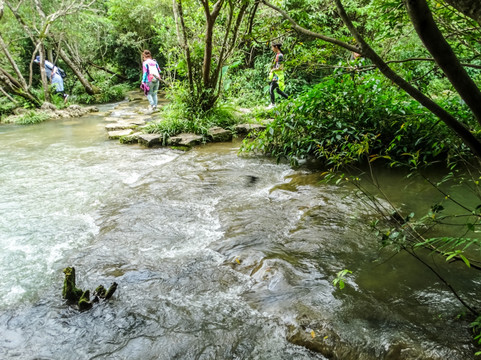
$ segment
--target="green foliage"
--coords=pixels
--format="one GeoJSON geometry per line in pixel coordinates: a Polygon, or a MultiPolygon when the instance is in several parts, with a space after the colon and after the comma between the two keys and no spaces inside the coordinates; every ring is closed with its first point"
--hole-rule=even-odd
{"type": "Polygon", "coordinates": [[[119,101],[123,100],[125,97],[125,93],[131,89],[130,84],[116,84],[109,80],[105,80],[104,82],[94,84],[101,89],[100,94],[90,95],[86,93],[83,88],[79,83],[73,90],[74,98],[76,102],[84,104],[98,104],[119,101]]]}
{"type": "Polygon", "coordinates": [[[6,97],[0,97],[0,118],[4,117],[12,114],[14,109],[16,108],[16,104],[6,97]]]}
{"type": "Polygon", "coordinates": [[[333,284],[336,288],[338,285],[340,290],[344,289],[345,285],[346,276],[349,274],[353,274],[351,273],[353,272],[347,269],[345,269],[338,272],[336,277],[333,281],[333,284]]]}
{"type": "Polygon", "coordinates": [[[269,98],[268,91],[269,87],[268,76],[270,67],[272,60],[272,50],[270,53],[261,55],[256,58],[253,68],[240,67],[229,73],[227,80],[229,84],[229,88],[225,90],[224,96],[235,101],[238,106],[249,106],[260,103],[259,102],[267,104],[269,103],[269,98]]]}
{"type": "MultiPolygon", "coordinates": [[[[166,118],[184,119],[193,123],[198,123],[213,124],[224,128],[228,128],[234,125],[237,121],[234,115],[234,107],[228,103],[218,104],[206,111],[203,106],[203,101],[209,101],[209,90],[205,89],[205,96],[199,98],[193,95],[188,87],[183,82],[175,82],[167,94],[170,101],[169,105],[166,106],[164,111],[166,118]]],[[[202,133],[206,131],[197,131],[197,133],[202,133]]]]}
{"type": "MultiPolygon", "coordinates": [[[[165,58],[162,44],[168,39],[159,37],[156,31],[157,27],[162,27],[164,22],[164,17],[171,17],[170,10],[171,3],[162,2],[155,2],[144,0],[137,1],[129,0],[108,0],[106,4],[108,15],[109,24],[112,28],[103,40],[107,47],[106,52],[112,62],[116,63],[122,73],[124,73],[131,82],[139,81],[141,74],[141,51],[148,48],[161,67],[165,62],[165,58]]],[[[166,19],[166,21],[172,26],[172,22],[166,19]]],[[[170,37],[174,39],[175,35],[171,33],[170,37]]],[[[174,30],[175,26],[170,29],[174,30]]]]}
{"type": "Polygon", "coordinates": [[[165,139],[183,132],[187,132],[205,136],[210,128],[218,126],[227,129],[231,129],[238,123],[238,119],[234,114],[234,108],[229,104],[218,104],[213,108],[206,112],[201,111],[188,97],[189,90],[185,89],[181,84],[177,84],[177,88],[168,95],[174,99],[164,108],[162,118],[159,122],[153,123],[149,123],[144,130],[149,133],[156,133],[163,134],[165,139]]]}
{"type": "MultiPolygon", "coordinates": [[[[370,156],[372,161],[381,158],[390,159],[393,165],[398,165],[413,161],[419,164],[433,161],[441,157],[445,158],[456,151],[465,152],[465,148],[456,137],[429,112],[404,93],[391,86],[381,76],[374,73],[361,75],[354,73],[328,77],[308,91],[276,108],[273,112],[275,119],[259,137],[252,142],[246,141],[243,148],[252,151],[260,151],[278,158],[286,158],[293,162],[309,156],[313,156],[332,166],[337,167],[358,163],[361,159],[370,156]]],[[[466,107],[457,98],[443,99],[447,107],[454,111],[469,124],[475,127],[476,123],[466,107]]]]}
{"type": "MultiPolygon", "coordinates": [[[[474,340],[476,340],[478,344],[481,344],[481,316],[478,316],[470,325],[471,328],[473,332],[474,340]]],[[[476,356],[481,356],[481,351],[475,353],[476,356]]]]}

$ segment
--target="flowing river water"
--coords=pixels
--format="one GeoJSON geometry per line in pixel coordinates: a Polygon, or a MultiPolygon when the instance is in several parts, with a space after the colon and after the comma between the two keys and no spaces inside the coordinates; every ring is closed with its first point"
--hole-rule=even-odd
{"type": "MultiPolygon", "coordinates": [[[[94,114],[77,119],[55,120],[27,127],[0,126],[0,358],[5,359],[445,359],[472,359],[475,351],[467,321],[457,319],[463,308],[429,271],[407,255],[381,256],[377,237],[366,226],[372,215],[347,185],[337,186],[320,183],[320,172],[294,168],[263,158],[238,157],[239,141],[199,146],[186,153],[166,148],[147,148],[108,141],[102,116],[94,114]],[[63,269],[68,266],[76,266],[78,287],[85,289],[118,282],[118,290],[110,301],[98,303],[89,311],[79,312],[62,301],[63,269]],[[353,270],[343,291],[331,285],[336,273],[346,268],[353,270]]],[[[406,196],[430,202],[429,186],[420,182],[402,190],[400,175],[386,174],[401,203],[406,196]]],[[[469,275],[456,281],[466,294],[477,296],[478,279],[469,275]]]]}

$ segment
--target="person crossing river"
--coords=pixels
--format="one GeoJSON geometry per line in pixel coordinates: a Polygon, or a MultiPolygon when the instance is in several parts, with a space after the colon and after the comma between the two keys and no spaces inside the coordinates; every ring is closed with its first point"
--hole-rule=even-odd
{"type": "Polygon", "coordinates": [[[281,51],[281,44],[273,44],[272,49],[276,54],[273,67],[270,72],[269,78],[270,82],[270,95],[271,103],[268,107],[269,110],[275,106],[275,95],[274,91],[276,91],[278,94],[287,99],[288,95],[282,91],[285,89],[284,74],[284,67],[283,63],[284,61],[284,57],[281,51]]]}

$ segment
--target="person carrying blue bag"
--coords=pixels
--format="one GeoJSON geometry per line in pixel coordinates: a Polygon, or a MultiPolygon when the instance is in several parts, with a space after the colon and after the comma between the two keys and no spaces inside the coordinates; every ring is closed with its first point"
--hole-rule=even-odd
{"type": "MultiPolygon", "coordinates": [[[[65,72],[46,59],[44,62],[46,74],[47,78],[55,88],[55,92],[64,99],[64,103],[66,103],[69,95],[65,94],[63,78],[65,76],[65,72]]],[[[40,56],[36,56],[34,62],[40,65],[40,56]]]]}

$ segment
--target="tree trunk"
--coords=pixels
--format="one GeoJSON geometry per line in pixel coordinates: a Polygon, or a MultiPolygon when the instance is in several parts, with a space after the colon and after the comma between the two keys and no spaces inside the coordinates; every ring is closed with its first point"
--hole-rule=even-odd
{"type": "Polygon", "coordinates": [[[216,19],[212,19],[210,16],[206,19],[205,44],[203,66],[202,74],[203,72],[203,83],[206,88],[213,88],[210,83],[211,77],[210,71],[211,72],[212,55],[213,45],[213,27],[216,19]]]}
{"type": "Polygon", "coordinates": [[[11,55],[0,33],[0,47],[5,54],[17,77],[22,88],[26,91],[28,90],[28,86],[26,81],[23,76],[15,61],[11,55]]]}
{"type": "Polygon", "coordinates": [[[50,102],[51,100],[49,89],[49,80],[47,77],[45,69],[45,51],[43,43],[41,44],[40,45],[40,51],[39,49],[40,57],[40,61],[39,63],[41,78],[44,94],[45,101],[50,102]]]}
{"type": "Polygon", "coordinates": [[[193,70],[190,51],[188,44],[187,36],[186,32],[186,28],[183,15],[182,0],[173,0],[173,9],[176,26],[177,35],[179,43],[183,49],[186,58],[187,66],[187,72],[190,89],[192,93],[194,91],[193,70]]]}

